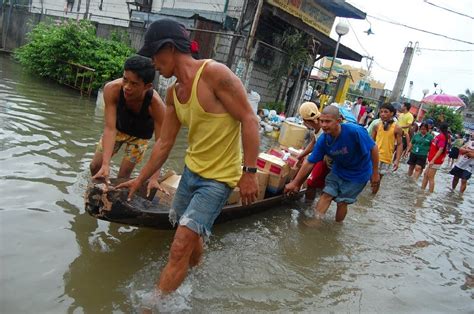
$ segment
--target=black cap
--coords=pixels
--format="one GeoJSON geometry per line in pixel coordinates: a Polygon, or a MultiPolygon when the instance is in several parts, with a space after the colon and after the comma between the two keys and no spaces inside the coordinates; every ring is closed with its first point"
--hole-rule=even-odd
{"type": "Polygon", "coordinates": [[[190,47],[191,43],[188,32],[184,25],[172,19],[165,18],[156,21],[151,24],[145,34],[144,46],[139,50],[138,54],[147,57],[151,58],[164,44],[169,43],[173,44],[178,50],[184,53],[191,53],[190,47]]]}

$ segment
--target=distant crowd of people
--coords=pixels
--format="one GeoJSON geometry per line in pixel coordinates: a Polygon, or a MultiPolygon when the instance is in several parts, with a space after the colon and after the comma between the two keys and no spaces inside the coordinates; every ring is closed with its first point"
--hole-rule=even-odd
{"type": "Polygon", "coordinates": [[[388,102],[379,108],[378,117],[374,117],[374,110],[360,97],[352,105],[352,113],[357,123],[349,122],[343,123],[342,107],[334,105],[327,106],[320,112],[316,103],[306,102],[300,106],[299,112],[305,126],[313,130],[314,135],[310,143],[298,158],[302,161],[302,166],[293,181],[286,185],[285,193],[296,193],[306,181],[307,185],[307,199],[313,199],[318,189],[323,191],[314,210],[315,216],[313,223],[317,223],[326,212],[332,200],[337,202],[336,221],[344,220],[348,205],[354,203],[368,181],[370,181],[373,195],[379,191],[381,178],[397,170],[402,159],[407,159],[408,175],[416,181],[423,174],[421,186],[423,190],[429,185],[429,193],[435,190],[435,175],[449,156],[448,166],[453,177],[451,186],[454,191],[461,180],[460,192],[463,194],[474,169],[474,131],[465,139],[459,134],[451,135],[448,124],[427,119],[419,123],[410,111],[411,104],[406,102],[398,108],[388,102]]]}

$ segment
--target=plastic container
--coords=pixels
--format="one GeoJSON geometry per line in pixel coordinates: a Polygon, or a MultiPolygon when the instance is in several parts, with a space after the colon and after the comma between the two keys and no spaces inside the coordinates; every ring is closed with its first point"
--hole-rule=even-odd
{"type": "Polygon", "coordinates": [[[288,147],[302,148],[304,145],[305,136],[307,132],[307,128],[305,126],[293,123],[287,121],[283,121],[280,131],[280,135],[278,141],[282,145],[288,147]]]}

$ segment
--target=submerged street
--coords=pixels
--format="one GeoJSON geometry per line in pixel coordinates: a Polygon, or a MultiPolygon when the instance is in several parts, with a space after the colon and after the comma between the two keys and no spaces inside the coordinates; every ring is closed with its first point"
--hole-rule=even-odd
{"type": "MultiPolygon", "coordinates": [[[[449,189],[451,178],[446,165],[437,174],[435,194],[420,191],[419,184],[406,178],[407,166],[404,162],[397,172],[384,178],[380,192],[374,198],[367,187],[355,205],[351,206],[343,224],[334,223],[335,205],[331,206],[322,226],[314,229],[306,227],[301,222],[312,207],[301,202],[288,204],[248,218],[215,226],[213,235],[207,246],[203,264],[192,271],[178,291],[155,306],[161,311],[218,312],[228,311],[394,312],[472,312],[474,295],[474,194],[470,185],[464,196],[449,189]]],[[[173,232],[134,228],[96,220],[85,213],[83,196],[90,178],[88,166],[103,128],[103,112],[95,107],[95,98],[83,98],[75,91],[27,72],[5,55],[0,55],[0,186],[2,193],[0,212],[0,313],[20,313],[24,312],[51,313],[139,312],[143,304],[150,303],[150,293],[167,259],[173,232]]],[[[184,132],[179,137],[166,166],[180,173],[183,169],[186,140],[184,132]]],[[[267,148],[272,142],[264,137],[261,144],[267,148]]],[[[114,172],[119,159],[114,158],[114,172]]]]}

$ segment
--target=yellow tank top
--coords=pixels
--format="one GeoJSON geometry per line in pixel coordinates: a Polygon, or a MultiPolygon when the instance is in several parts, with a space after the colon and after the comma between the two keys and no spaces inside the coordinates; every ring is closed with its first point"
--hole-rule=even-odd
{"type": "Polygon", "coordinates": [[[202,72],[207,63],[212,60],[206,60],[196,73],[193,83],[190,97],[187,103],[181,104],[176,95],[175,87],[173,87],[173,92],[174,104],[177,116],[182,125],[188,127],[188,147],[186,152],[185,163],[190,170],[204,178],[219,181],[227,184],[232,188],[236,186],[241,176],[242,155],[241,152],[241,125],[239,121],[232,117],[229,113],[215,114],[206,112],[200,104],[197,95],[197,87],[202,72]]]}
{"type": "Polygon", "coordinates": [[[390,164],[392,162],[395,145],[395,130],[396,124],[392,123],[387,131],[384,130],[383,125],[382,120],[378,126],[376,138],[376,143],[379,150],[379,161],[390,164]]]}

